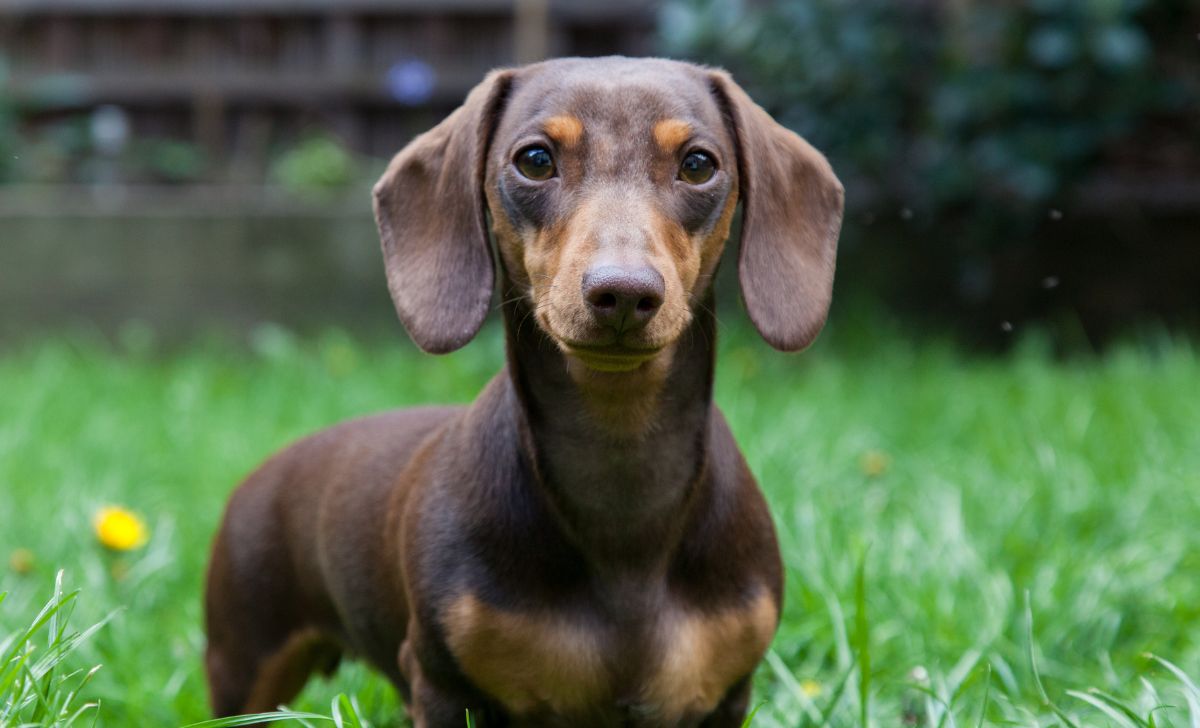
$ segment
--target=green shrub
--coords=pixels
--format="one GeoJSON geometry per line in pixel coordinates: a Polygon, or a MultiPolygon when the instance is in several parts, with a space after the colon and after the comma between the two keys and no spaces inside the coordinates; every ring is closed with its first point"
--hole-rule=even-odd
{"type": "Polygon", "coordinates": [[[203,176],[207,167],[205,154],[197,145],[183,141],[167,139],[151,139],[136,143],[134,151],[138,170],[152,178],[171,183],[186,183],[199,181],[203,176]]]}
{"type": "Polygon", "coordinates": [[[19,148],[18,139],[17,117],[11,101],[6,94],[8,79],[7,65],[4,58],[0,55],[0,183],[7,182],[14,177],[19,148]]]}
{"type": "Polygon", "coordinates": [[[334,139],[327,136],[314,136],[302,141],[282,154],[273,164],[271,174],[273,181],[290,191],[300,193],[320,193],[347,187],[358,178],[356,158],[351,153],[334,139]]]}
{"type": "MultiPolygon", "coordinates": [[[[1142,0],[1029,0],[1020,3],[976,2],[897,3],[886,0],[823,0],[740,3],[717,0],[672,0],[663,11],[661,27],[667,52],[725,66],[779,121],[801,133],[829,156],[847,185],[851,208],[896,212],[918,220],[958,219],[972,222],[971,239],[989,244],[1013,239],[1012,233],[1046,219],[1047,205],[1059,199],[1102,160],[1106,150],[1152,114],[1182,109],[1195,93],[1180,69],[1172,76],[1157,61],[1152,42],[1180,24],[1185,6],[1168,2],[1152,7],[1142,0]]],[[[1189,34],[1172,33],[1172,37],[1195,41],[1189,34]]]]}

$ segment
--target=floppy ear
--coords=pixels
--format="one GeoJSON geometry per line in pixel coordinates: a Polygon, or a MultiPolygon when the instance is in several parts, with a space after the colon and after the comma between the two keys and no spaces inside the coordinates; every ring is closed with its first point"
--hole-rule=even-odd
{"type": "Polygon", "coordinates": [[[824,325],[831,299],[837,241],[843,215],[843,188],[824,156],[796,134],[777,123],[740,88],[727,73],[716,71],[710,75],[716,96],[722,103],[735,138],[738,161],[739,192],[744,206],[738,276],[748,314],[763,338],[777,350],[797,351],[809,345],[824,325]]]}
{"type": "Polygon", "coordinates": [[[437,126],[413,140],[395,156],[374,189],[374,211],[382,243],[388,286],[399,317],[415,344],[429,353],[446,353],[462,347],[478,332],[488,312],[494,283],[493,263],[487,232],[483,183],[488,147],[511,82],[512,71],[495,71],[469,93],[465,103],[437,126]]]}

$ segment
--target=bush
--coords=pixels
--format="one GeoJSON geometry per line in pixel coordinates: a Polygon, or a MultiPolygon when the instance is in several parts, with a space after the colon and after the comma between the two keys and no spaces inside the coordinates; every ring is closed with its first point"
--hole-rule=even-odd
{"type": "Polygon", "coordinates": [[[17,118],[11,101],[5,94],[8,78],[7,64],[2,56],[0,56],[0,183],[7,182],[14,178],[19,146],[17,123],[17,118]]]}
{"type": "Polygon", "coordinates": [[[356,159],[350,152],[335,140],[326,136],[314,136],[300,142],[282,154],[272,166],[271,175],[275,182],[292,192],[304,194],[323,193],[345,188],[359,179],[356,159]]]}
{"type": "Polygon", "coordinates": [[[182,141],[167,139],[149,139],[136,142],[132,151],[136,164],[136,171],[149,178],[168,183],[185,183],[196,182],[202,179],[208,165],[204,153],[197,145],[182,141]]]}
{"type": "Polygon", "coordinates": [[[847,218],[839,264],[847,274],[841,279],[871,296],[925,314],[950,318],[1003,337],[999,323],[1010,319],[1054,317],[1067,310],[1091,335],[1115,321],[1179,312],[1178,300],[1192,300],[1164,284],[1161,269],[1123,280],[1120,306],[1109,305],[1113,286],[1077,255],[1083,249],[1109,271],[1142,270],[1141,258],[1163,258],[1167,272],[1194,270],[1185,245],[1155,236],[1149,223],[1121,231],[1084,229],[1079,191],[1098,174],[1134,171],[1144,179],[1147,158],[1170,160],[1149,165],[1151,174],[1200,168],[1191,113],[1200,97],[1194,31],[1197,9],[1180,0],[1027,0],[1018,3],[933,1],[910,3],[870,0],[747,1],[673,0],[663,7],[660,28],[666,53],[724,66],[771,114],[825,152],[847,188],[847,218]]]}
{"type": "MultiPolygon", "coordinates": [[[[1187,94],[1182,80],[1160,74],[1152,60],[1148,11],[1140,0],[1030,0],[1024,3],[895,3],[884,0],[817,0],[801,3],[776,0],[754,5],[707,0],[674,0],[664,11],[662,29],[669,52],[725,65],[774,116],[828,154],[851,191],[849,202],[859,208],[907,209],[915,216],[968,215],[992,224],[996,211],[1025,213],[1027,223],[1044,219],[1046,203],[1058,199],[1100,161],[1106,145],[1125,136],[1145,116],[1182,107],[1187,94]]],[[[1162,22],[1171,14],[1160,12],[1153,18],[1162,22]]]]}

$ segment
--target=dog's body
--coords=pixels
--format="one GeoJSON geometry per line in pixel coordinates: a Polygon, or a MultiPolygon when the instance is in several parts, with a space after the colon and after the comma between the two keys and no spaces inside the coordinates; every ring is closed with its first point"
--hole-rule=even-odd
{"type": "Polygon", "coordinates": [[[343,649],[366,658],[397,684],[418,727],[462,726],[468,708],[480,726],[738,726],[745,713],[752,673],[774,634],[782,597],[782,569],[771,521],[760,492],[711,396],[715,331],[710,283],[739,198],[746,206],[740,274],[751,318],[777,348],[798,349],[815,337],[827,310],[842,191],[821,155],[768,119],[724,74],[674,62],[615,59],[557,61],[491,75],[448,120],[401,151],[375,190],[390,286],[402,321],[423,349],[445,352],[466,344],[484,319],[493,287],[485,211],[489,212],[500,260],[509,363],[469,407],[404,410],[349,422],[309,437],[268,461],[234,495],[215,545],[208,586],[208,672],[217,714],[270,709],[295,695],[313,669],[331,669],[343,649]]]}

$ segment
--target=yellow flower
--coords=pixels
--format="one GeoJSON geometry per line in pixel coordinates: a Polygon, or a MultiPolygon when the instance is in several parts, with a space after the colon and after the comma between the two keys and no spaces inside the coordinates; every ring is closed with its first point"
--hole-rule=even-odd
{"type": "Polygon", "coordinates": [[[18,574],[27,574],[34,568],[35,560],[33,553],[29,549],[23,548],[18,548],[11,553],[9,564],[12,571],[18,574]]]}
{"type": "Polygon", "coordinates": [[[127,551],[141,547],[149,538],[148,528],[138,515],[126,509],[115,506],[100,508],[94,518],[93,523],[97,539],[105,547],[115,551],[127,551]]]}
{"type": "Polygon", "coordinates": [[[870,477],[876,477],[881,475],[886,472],[890,464],[890,459],[886,453],[876,450],[871,450],[864,453],[860,460],[860,466],[864,474],[870,477]]]}
{"type": "Polygon", "coordinates": [[[820,683],[812,679],[805,679],[800,684],[800,690],[805,697],[812,699],[821,695],[822,689],[820,683]]]}

